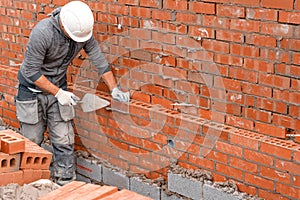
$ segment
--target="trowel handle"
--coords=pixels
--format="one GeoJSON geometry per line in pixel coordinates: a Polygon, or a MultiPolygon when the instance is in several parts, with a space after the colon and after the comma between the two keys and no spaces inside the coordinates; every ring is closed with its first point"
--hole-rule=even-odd
{"type": "Polygon", "coordinates": [[[79,99],[81,98],[75,98],[74,96],[70,97],[78,104],[84,103],[79,99]]]}

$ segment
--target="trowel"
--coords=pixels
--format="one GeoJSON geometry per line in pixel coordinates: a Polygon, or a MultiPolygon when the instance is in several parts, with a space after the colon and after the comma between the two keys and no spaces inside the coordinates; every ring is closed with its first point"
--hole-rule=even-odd
{"type": "Polygon", "coordinates": [[[98,96],[94,94],[92,94],[88,93],[84,95],[84,96],[81,100],[75,99],[76,103],[80,104],[83,111],[84,112],[91,112],[100,109],[109,105],[110,105],[110,102],[101,98],[98,96]]]}

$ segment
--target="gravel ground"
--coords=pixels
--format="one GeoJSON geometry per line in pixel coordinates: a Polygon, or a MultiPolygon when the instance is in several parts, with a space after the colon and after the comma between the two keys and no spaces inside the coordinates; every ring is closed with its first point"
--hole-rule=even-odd
{"type": "Polygon", "coordinates": [[[29,184],[25,184],[22,186],[17,185],[19,184],[8,184],[10,185],[0,187],[0,200],[36,200],[40,197],[45,195],[54,190],[59,188],[60,186],[46,179],[42,179],[35,182],[29,184]]]}

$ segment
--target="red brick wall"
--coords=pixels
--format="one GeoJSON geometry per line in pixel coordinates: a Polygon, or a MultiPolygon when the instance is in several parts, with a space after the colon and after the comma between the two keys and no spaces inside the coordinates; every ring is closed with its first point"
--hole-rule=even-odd
{"type": "MultiPolygon", "coordinates": [[[[76,127],[78,134],[76,147],[88,149],[96,155],[127,170],[147,172],[153,178],[165,173],[170,157],[178,158],[181,165],[190,168],[202,167],[212,172],[216,180],[234,179],[241,190],[264,197],[276,199],[276,195],[288,198],[300,198],[299,181],[299,147],[300,137],[290,137],[290,134],[299,134],[300,126],[300,89],[300,37],[299,33],[300,13],[300,0],[280,0],[206,0],[200,1],[176,0],[138,0],[122,1],[103,0],[101,1],[86,1],[94,11],[96,22],[94,32],[122,87],[133,91],[133,102],[127,107],[121,107],[131,115],[107,111],[103,109],[88,115],[77,109],[76,127]],[[192,105],[187,107],[171,105],[176,102],[184,102],[192,105]],[[206,155],[204,147],[212,150],[206,155]],[[166,110],[157,108],[157,104],[162,105],[166,110]],[[200,148],[205,158],[199,157],[200,148]],[[175,148],[169,147],[172,141],[175,148]]],[[[22,60],[29,33],[36,22],[44,17],[56,7],[69,1],[48,0],[14,1],[4,0],[0,7],[1,31],[0,63],[8,67],[1,68],[0,86],[5,98],[2,102],[1,115],[4,120],[16,126],[13,98],[16,82],[13,74],[22,60]]],[[[84,59],[88,56],[83,52],[75,59],[69,74],[69,82],[81,89],[74,90],[82,95],[87,89],[107,91],[107,89],[95,74],[95,69],[84,59]]]]}

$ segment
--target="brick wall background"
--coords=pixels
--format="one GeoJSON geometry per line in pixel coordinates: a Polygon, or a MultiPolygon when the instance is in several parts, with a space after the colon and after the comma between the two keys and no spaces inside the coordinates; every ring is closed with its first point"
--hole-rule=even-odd
{"type": "MultiPolygon", "coordinates": [[[[131,90],[133,100],[129,105],[112,102],[111,107],[119,109],[128,114],[102,109],[92,113],[83,113],[78,106],[76,120],[74,120],[77,132],[76,142],[77,148],[87,150],[117,166],[130,171],[144,173],[149,177],[166,176],[167,166],[173,158],[186,168],[203,168],[213,173],[215,181],[235,180],[241,191],[271,199],[300,198],[300,137],[293,137],[292,134],[300,134],[300,89],[300,27],[300,0],[294,0],[251,0],[203,0],[199,1],[185,0],[103,0],[101,1],[85,1],[92,8],[96,20],[94,34],[113,69],[122,88],[131,90]],[[186,103],[190,106],[173,105],[174,103],[186,103]]],[[[0,7],[1,33],[0,64],[0,84],[2,97],[0,113],[3,120],[15,127],[19,126],[15,116],[14,96],[16,91],[16,72],[22,60],[30,32],[34,25],[49,14],[55,8],[69,1],[54,0],[2,0],[0,7]]],[[[96,70],[89,62],[85,53],[81,52],[70,67],[68,78],[72,90],[81,97],[87,90],[108,99],[107,88],[96,75],[96,70]]]]}

